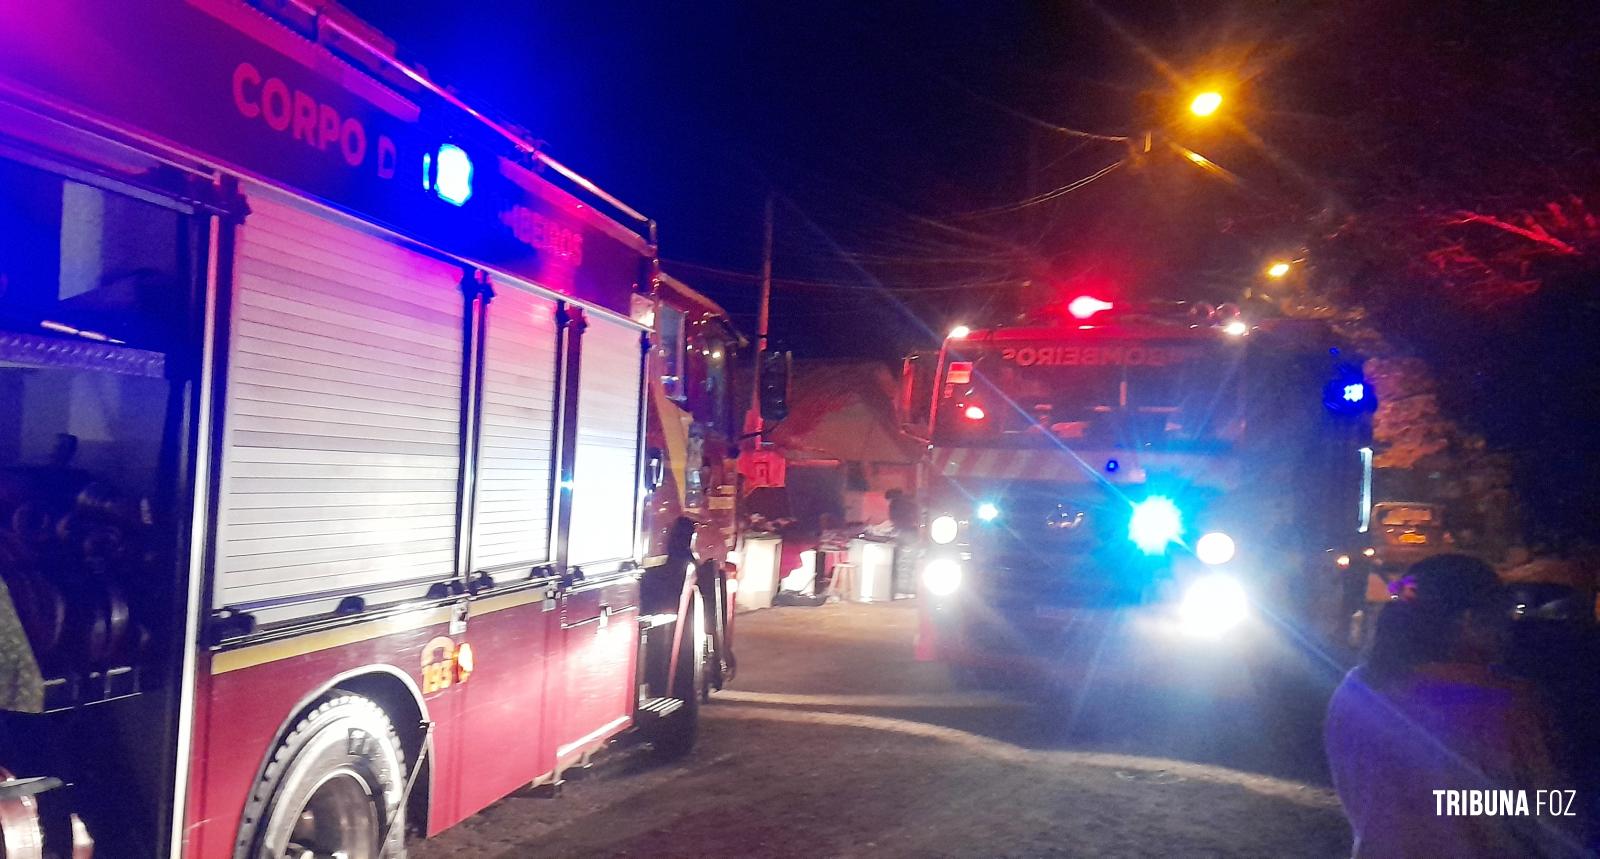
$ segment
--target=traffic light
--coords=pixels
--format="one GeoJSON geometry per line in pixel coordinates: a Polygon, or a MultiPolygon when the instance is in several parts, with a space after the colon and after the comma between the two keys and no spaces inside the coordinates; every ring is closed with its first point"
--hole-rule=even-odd
{"type": "Polygon", "coordinates": [[[759,372],[758,408],[762,420],[767,423],[777,423],[787,417],[792,358],[791,352],[766,350],[758,354],[759,372]]]}

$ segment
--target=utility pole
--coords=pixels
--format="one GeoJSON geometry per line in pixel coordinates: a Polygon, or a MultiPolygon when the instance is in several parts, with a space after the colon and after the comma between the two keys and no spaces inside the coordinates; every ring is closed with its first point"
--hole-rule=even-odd
{"type": "Polygon", "coordinates": [[[774,198],[770,191],[765,200],[764,215],[763,248],[761,269],[754,379],[755,386],[752,407],[755,412],[755,431],[756,449],[760,450],[764,443],[763,433],[764,424],[761,412],[761,369],[763,356],[768,347],[768,341],[772,270],[774,215],[774,198]]]}

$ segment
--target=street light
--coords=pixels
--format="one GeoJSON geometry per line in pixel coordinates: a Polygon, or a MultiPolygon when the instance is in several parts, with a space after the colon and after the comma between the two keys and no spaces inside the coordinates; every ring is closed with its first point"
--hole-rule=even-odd
{"type": "Polygon", "coordinates": [[[1222,95],[1215,91],[1205,91],[1195,96],[1189,107],[1193,114],[1200,117],[1208,117],[1214,114],[1219,108],[1223,100],[1222,95]]]}
{"type": "Polygon", "coordinates": [[[1276,279],[1280,279],[1287,275],[1291,269],[1291,263],[1283,261],[1277,261],[1268,266],[1265,273],[1270,277],[1276,279]]]}

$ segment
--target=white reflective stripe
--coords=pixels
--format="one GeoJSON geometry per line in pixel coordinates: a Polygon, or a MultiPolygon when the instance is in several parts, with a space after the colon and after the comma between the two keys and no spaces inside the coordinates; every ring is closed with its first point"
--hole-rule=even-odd
{"type": "MultiPolygon", "coordinates": [[[[429,576],[448,576],[454,568],[462,357],[461,269],[347,225],[253,194],[250,214],[238,231],[214,603],[218,606],[305,595],[342,588],[372,589],[429,576]]],[[[330,610],[336,599],[269,612],[272,620],[330,610]]],[[[421,584],[383,595],[396,600],[421,593],[421,584]]]]}
{"type": "Polygon", "coordinates": [[[1044,451],[1013,451],[1008,463],[1004,476],[1015,478],[1027,477],[1032,478],[1040,478],[1049,477],[1052,469],[1054,457],[1052,453],[1044,451]]]}
{"type": "Polygon", "coordinates": [[[1011,478],[1023,476],[1019,469],[1029,453],[1023,451],[1019,451],[1014,450],[1004,450],[998,453],[995,471],[997,476],[1011,478]]]}
{"type": "Polygon", "coordinates": [[[974,478],[1083,481],[1098,479],[1092,467],[1086,466],[1072,451],[1057,449],[943,448],[933,451],[933,462],[938,474],[954,478],[974,478]]]}
{"type": "Polygon", "coordinates": [[[963,462],[960,471],[976,476],[987,474],[987,463],[992,457],[993,449],[982,449],[964,451],[963,462]]]}
{"type": "Polygon", "coordinates": [[[573,485],[572,520],[569,532],[569,563],[576,565],[632,558],[634,550],[634,530],[642,360],[640,331],[634,327],[591,315],[582,340],[573,485]]]}
{"type": "Polygon", "coordinates": [[[499,284],[488,311],[472,556],[473,569],[513,564],[531,565],[548,559],[555,402],[556,331],[554,302],[510,285],[499,284]]]}

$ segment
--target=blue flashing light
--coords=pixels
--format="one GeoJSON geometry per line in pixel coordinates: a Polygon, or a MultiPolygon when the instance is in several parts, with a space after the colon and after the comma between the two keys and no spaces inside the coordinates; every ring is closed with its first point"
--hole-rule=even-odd
{"type": "Polygon", "coordinates": [[[472,184],[474,168],[470,158],[464,150],[453,144],[446,143],[439,147],[435,160],[436,168],[434,172],[433,190],[438,197],[456,206],[463,206],[473,194],[472,184]]]}
{"type": "Polygon", "coordinates": [[[977,506],[976,514],[979,519],[986,522],[992,521],[998,517],[1000,512],[999,508],[994,504],[990,502],[983,502],[977,506]]]}
{"type": "Polygon", "coordinates": [[[1104,467],[1106,472],[1114,474],[1120,469],[1120,463],[1115,457],[1107,460],[1104,467]]]}
{"type": "Polygon", "coordinates": [[[1129,527],[1129,537],[1146,555],[1162,554],[1170,544],[1180,539],[1182,532],[1182,515],[1177,506],[1172,500],[1163,496],[1152,496],[1134,505],[1129,527]]]}
{"type": "Polygon", "coordinates": [[[1323,405],[1334,414],[1349,418],[1374,411],[1376,407],[1377,393],[1366,381],[1357,365],[1350,363],[1341,363],[1335,370],[1334,376],[1326,384],[1323,391],[1323,405]]]}

